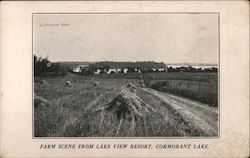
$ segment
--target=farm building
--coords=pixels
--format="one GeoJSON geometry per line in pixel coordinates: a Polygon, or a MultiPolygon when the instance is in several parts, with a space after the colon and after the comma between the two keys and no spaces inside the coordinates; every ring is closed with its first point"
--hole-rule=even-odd
{"type": "Polygon", "coordinates": [[[75,67],[74,66],[73,72],[80,73],[89,69],[89,64],[85,64],[87,65],[79,65],[75,67]]]}
{"type": "Polygon", "coordinates": [[[136,68],[135,71],[135,72],[140,73],[141,73],[141,70],[136,68]]]}
{"type": "Polygon", "coordinates": [[[101,72],[101,70],[99,69],[97,69],[92,73],[96,74],[100,74],[101,72]]]}
{"type": "Polygon", "coordinates": [[[167,72],[167,68],[152,68],[151,70],[154,72],[167,72]]]}
{"type": "Polygon", "coordinates": [[[120,68],[111,68],[107,70],[106,73],[109,74],[114,73],[118,73],[122,72],[122,69],[120,68]]]}
{"type": "Polygon", "coordinates": [[[127,73],[128,71],[127,67],[126,69],[125,67],[123,70],[123,73],[127,73]]]}
{"type": "MultiPolygon", "coordinates": [[[[96,69],[93,73],[96,74],[104,73],[108,74],[121,73],[127,73],[129,72],[129,69],[127,68],[111,68],[107,70],[96,69]]],[[[139,73],[144,72],[167,72],[167,68],[156,68],[150,69],[146,68],[142,70],[140,69],[134,68],[136,69],[130,70],[130,72],[135,72],[139,73]]]]}
{"type": "Polygon", "coordinates": [[[108,74],[115,73],[127,73],[128,71],[128,69],[126,68],[111,68],[107,70],[104,72],[108,74]]]}
{"type": "Polygon", "coordinates": [[[148,62],[98,62],[96,63],[83,65],[79,65],[74,67],[73,72],[77,73],[88,74],[99,74],[104,73],[109,74],[122,73],[135,72],[139,73],[143,72],[167,72],[167,68],[165,64],[164,63],[148,62]]]}
{"type": "Polygon", "coordinates": [[[78,66],[74,68],[73,71],[73,72],[80,73],[81,72],[81,68],[78,66]]]}
{"type": "Polygon", "coordinates": [[[156,71],[161,72],[167,72],[167,68],[160,68],[156,71]]]}

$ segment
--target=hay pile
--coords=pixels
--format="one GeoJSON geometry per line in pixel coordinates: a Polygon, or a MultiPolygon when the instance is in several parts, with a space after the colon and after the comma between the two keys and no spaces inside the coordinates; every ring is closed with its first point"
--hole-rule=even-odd
{"type": "Polygon", "coordinates": [[[101,84],[97,81],[95,81],[94,84],[94,86],[97,86],[101,84]]]}
{"type": "Polygon", "coordinates": [[[146,116],[153,112],[155,112],[155,109],[151,106],[149,105],[140,98],[135,94],[133,86],[123,86],[121,90],[116,97],[106,104],[101,106],[94,110],[95,111],[101,111],[101,114],[99,128],[100,129],[105,119],[106,115],[112,115],[116,117],[117,121],[119,121],[119,124],[117,128],[115,136],[119,134],[122,124],[126,122],[130,122],[130,129],[133,133],[135,126],[138,122],[138,120],[145,120],[146,116]]]}
{"type": "Polygon", "coordinates": [[[118,96],[115,98],[105,106],[105,110],[109,111],[113,111],[117,116],[119,119],[124,118],[122,119],[131,118],[132,116],[139,117],[143,117],[144,114],[154,110],[155,109],[146,103],[134,93],[130,90],[127,88],[123,88],[118,96]]]}
{"type": "Polygon", "coordinates": [[[47,81],[43,79],[42,81],[41,79],[39,83],[43,85],[49,85],[47,81]]]}
{"type": "Polygon", "coordinates": [[[65,85],[68,87],[72,87],[73,86],[71,82],[71,81],[68,80],[65,85]]]}
{"type": "Polygon", "coordinates": [[[51,103],[47,100],[41,97],[35,95],[34,102],[34,106],[35,108],[44,107],[50,107],[51,105],[51,103]]]}

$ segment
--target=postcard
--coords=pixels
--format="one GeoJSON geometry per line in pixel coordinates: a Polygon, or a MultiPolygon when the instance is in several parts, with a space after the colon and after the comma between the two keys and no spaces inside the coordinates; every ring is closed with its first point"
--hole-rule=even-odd
{"type": "Polygon", "coordinates": [[[245,1],[134,1],[84,1],[62,2],[58,1],[10,2],[1,2],[1,30],[1,157],[5,158],[12,157],[249,157],[249,2],[245,1]]]}

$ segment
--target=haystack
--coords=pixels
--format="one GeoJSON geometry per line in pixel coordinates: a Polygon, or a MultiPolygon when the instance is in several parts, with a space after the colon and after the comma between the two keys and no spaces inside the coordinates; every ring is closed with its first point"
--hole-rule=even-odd
{"type": "Polygon", "coordinates": [[[133,134],[135,129],[135,125],[142,120],[146,121],[145,120],[146,116],[151,115],[156,110],[151,106],[149,105],[140,98],[127,87],[126,86],[122,88],[122,89],[118,95],[106,104],[100,106],[96,109],[93,111],[101,111],[101,116],[99,124],[99,130],[102,127],[105,119],[108,115],[112,115],[116,116],[116,117],[119,122],[119,124],[116,130],[115,136],[119,135],[121,127],[122,127],[125,122],[130,122],[130,130],[133,136],[133,134]]]}
{"type": "Polygon", "coordinates": [[[100,83],[97,81],[95,81],[94,84],[94,86],[98,86],[100,83]]]}
{"type": "Polygon", "coordinates": [[[67,81],[66,84],[66,86],[71,87],[72,87],[72,83],[69,81],[67,81]]]}
{"type": "Polygon", "coordinates": [[[51,103],[47,100],[41,97],[37,96],[35,96],[34,102],[34,106],[35,108],[44,107],[50,107],[51,105],[51,103]]]}

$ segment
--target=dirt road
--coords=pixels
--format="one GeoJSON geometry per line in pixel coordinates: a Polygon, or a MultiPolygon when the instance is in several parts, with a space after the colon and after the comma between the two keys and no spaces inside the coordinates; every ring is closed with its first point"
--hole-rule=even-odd
{"type": "Polygon", "coordinates": [[[148,88],[143,88],[142,90],[157,97],[162,100],[169,105],[174,109],[188,122],[192,123],[196,126],[202,131],[203,131],[206,136],[217,136],[218,134],[218,109],[213,107],[208,107],[210,106],[201,103],[173,95],[166,93],[161,92],[148,88]]]}

